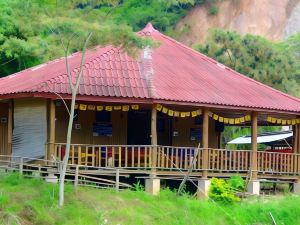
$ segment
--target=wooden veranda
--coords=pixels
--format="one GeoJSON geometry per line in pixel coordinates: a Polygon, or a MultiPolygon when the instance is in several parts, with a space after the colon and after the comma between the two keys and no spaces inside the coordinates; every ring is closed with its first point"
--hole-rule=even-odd
{"type": "MultiPolygon", "coordinates": [[[[148,145],[106,145],[72,144],[68,163],[73,164],[104,168],[117,168],[130,170],[142,173],[153,173],[154,168],[156,175],[182,176],[182,172],[192,169],[193,176],[201,178],[206,171],[208,177],[228,177],[231,175],[238,174],[242,176],[248,176],[254,172],[251,160],[253,156],[253,151],[249,150],[207,149],[191,147],[158,146],[148,145]],[[205,161],[204,154],[207,151],[207,157],[205,161]]],[[[283,153],[259,151],[256,154],[257,174],[258,178],[271,179],[288,179],[297,180],[300,175],[300,154],[294,153],[283,153]]],[[[66,144],[62,143],[54,143],[54,154],[47,154],[53,156],[53,159],[61,160],[64,156],[66,144]]]]}

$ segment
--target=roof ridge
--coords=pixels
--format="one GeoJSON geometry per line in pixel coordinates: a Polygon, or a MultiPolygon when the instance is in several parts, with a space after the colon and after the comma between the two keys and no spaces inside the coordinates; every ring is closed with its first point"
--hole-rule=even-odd
{"type": "Polygon", "coordinates": [[[227,66],[209,57],[202,53],[195,50],[194,49],[187,46],[168,36],[167,36],[160,32],[156,30],[154,30],[164,38],[179,45],[179,46],[192,52],[197,55],[204,57],[204,60],[207,60],[218,65],[220,65],[224,66],[224,68],[229,70],[237,75],[241,77],[257,84],[265,87],[282,95],[298,102],[300,102],[300,99],[297,98],[274,88],[260,82],[243,74],[242,74],[227,66]]]}

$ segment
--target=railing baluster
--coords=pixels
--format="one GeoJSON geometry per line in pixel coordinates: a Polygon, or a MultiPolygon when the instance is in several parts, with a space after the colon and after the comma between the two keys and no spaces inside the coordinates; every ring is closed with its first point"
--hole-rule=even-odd
{"type": "Polygon", "coordinates": [[[166,162],[165,165],[166,163],[166,168],[169,168],[169,149],[170,148],[166,147],[166,152],[167,150],[166,155],[166,162]]]}
{"type": "Polygon", "coordinates": [[[128,148],[129,147],[125,146],[125,167],[129,166],[128,165],[128,148]]]}
{"type": "Polygon", "coordinates": [[[140,156],[141,158],[140,149],[140,145],[138,148],[138,166],[140,169],[140,156]]]}
{"type": "Polygon", "coordinates": [[[62,160],[62,147],[63,146],[59,145],[59,155],[58,156],[59,160],[62,160]]]}
{"type": "Polygon", "coordinates": [[[81,146],[78,146],[78,165],[81,165],[81,146]]]}
{"type": "Polygon", "coordinates": [[[95,166],[95,146],[92,146],[92,166],[95,166]]]}
{"type": "Polygon", "coordinates": [[[148,161],[149,168],[151,168],[152,162],[152,155],[153,147],[149,147],[149,163],[148,161]]]}
{"type": "Polygon", "coordinates": [[[102,146],[98,146],[99,151],[98,149],[98,154],[99,160],[98,158],[99,162],[99,167],[103,166],[102,165],[102,161],[101,163],[102,159],[102,146]]]}
{"type": "Polygon", "coordinates": [[[149,148],[145,146],[144,149],[144,168],[148,167],[147,166],[147,162],[148,154],[147,156],[148,149],[149,148]]]}
{"type": "Polygon", "coordinates": [[[119,148],[118,159],[118,167],[120,168],[121,167],[122,153],[122,148],[120,145],[119,147],[118,150],[119,148]]]}

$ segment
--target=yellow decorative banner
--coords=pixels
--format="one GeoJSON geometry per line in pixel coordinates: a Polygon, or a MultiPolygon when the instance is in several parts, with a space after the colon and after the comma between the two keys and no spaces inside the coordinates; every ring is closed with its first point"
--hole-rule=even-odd
{"type": "Polygon", "coordinates": [[[198,111],[192,111],[191,113],[192,117],[196,117],[198,115],[197,112],[198,111]]]}
{"type": "Polygon", "coordinates": [[[80,110],[85,111],[87,109],[87,105],[83,104],[80,104],[79,107],[80,110]]]}
{"type": "Polygon", "coordinates": [[[131,108],[127,105],[123,105],[122,107],[122,111],[129,111],[129,108],[131,108]]]}
{"type": "Polygon", "coordinates": [[[274,123],[272,124],[288,125],[293,125],[300,124],[300,119],[282,119],[276,118],[269,116],[267,118],[267,122],[274,123]]]}
{"type": "Polygon", "coordinates": [[[169,110],[168,113],[169,116],[173,116],[174,115],[174,111],[173,110],[169,110]]]}
{"type": "Polygon", "coordinates": [[[160,104],[156,104],[156,110],[168,115],[168,116],[181,117],[183,118],[188,117],[195,117],[202,114],[202,110],[201,109],[192,111],[190,112],[181,112],[172,110],[160,104]]]}
{"type": "Polygon", "coordinates": [[[88,105],[88,110],[95,110],[96,108],[96,106],[94,105],[88,105]]]}
{"type": "Polygon", "coordinates": [[[168,108],[164,107],[162,108],[162,112],[166,114],[168,112],[168,108]]]}
{"type": "Polygon", "coordinates": [[[139,109],[139,105],[131,105],[132,110],[138,110],[139,109]]]}
{"type": "Polygon", "coordinates": [[[93,105],[79,104],[75,104],[75,109],[78,109],[83,111],[88,110],[94,110],[101,111],[105,110],[108,111],[112,111],[114,110],[119,111],[121,110],[125,112],[130,110],[130,107],[133,110],[137,110],[139,109],[139,105],[126,105],[108,106],[93,105]]]}
{"type": "Polygon", "coordinates": [[[105,106],[105,110],[108,111],[112,111],[113,107],[111,106],[105,106]]]}
{"type": "Polygon", "coordinates": [[[226,118],[211,112],[209,112],[209,116],[213,118],[215,120],[221,122],[225,124],[232,124],[230,125],[236,124],[240,124],[246,122],[244,121],[249,121],[251,120],[251,116],[249,115],[243,116],[245,117],[233,118],[226,118]]]}
{"type": "Polygon", "coordinates": [[[122,108],[122,106],[115,106],[114,105],[113,110],[121,110],[122,108]]]}
{"type": "Polygon", "coordinates": [[[102,106],[97,106],[97,111],[103,111],[104,107],[102,106]]]}

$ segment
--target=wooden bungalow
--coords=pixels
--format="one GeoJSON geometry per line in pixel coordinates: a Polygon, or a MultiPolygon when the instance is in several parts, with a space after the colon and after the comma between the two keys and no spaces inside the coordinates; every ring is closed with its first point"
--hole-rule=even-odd
{"type": "MultiPolygon", "coordinates": [[[[237,173],[250,178],[249,191],[258,194],[260,179],[276,179],[293,181],[295,193],[300,191],[300,185],[298,181],[300,174],[300,100],[253,80],[162,34],[149,24],[136,35],[149,37],[160,43],[157,48],[143,50],[139,57],[134,58],[124,53],[121,49],[110,46],[100,47],[86,54],[83,77],[79,88],[72,137],[72,145],[70,155],[70,163],[102,167],[122,168],[137,172],[142,172],[150,175],[146,187],[149,191],[156,192],[159,186],[159,178],[166,176],[182,176],[182,172],[192,168],[191,176],[199,178],[199,188],[206,193],[210,177],[227,177],[237,173]],[[281,153],[257,151],[257,128],[259,126],[285,125],[294,126],[293,153],[281,153]],[[234,150],[222,149],[221,138],[224,126],[251,126],[252,134],[251,150],[234,150]]],[[[63,99],[70,104],[70,95],[64,59],[60,58],[0,79],[0,155],[15,155],[34,158],[60,159],[64,157],[68,115],[63,99]]],[[[69,60],[73,73],[79,68],[81,52],[70,55],[69,60]]]]}

